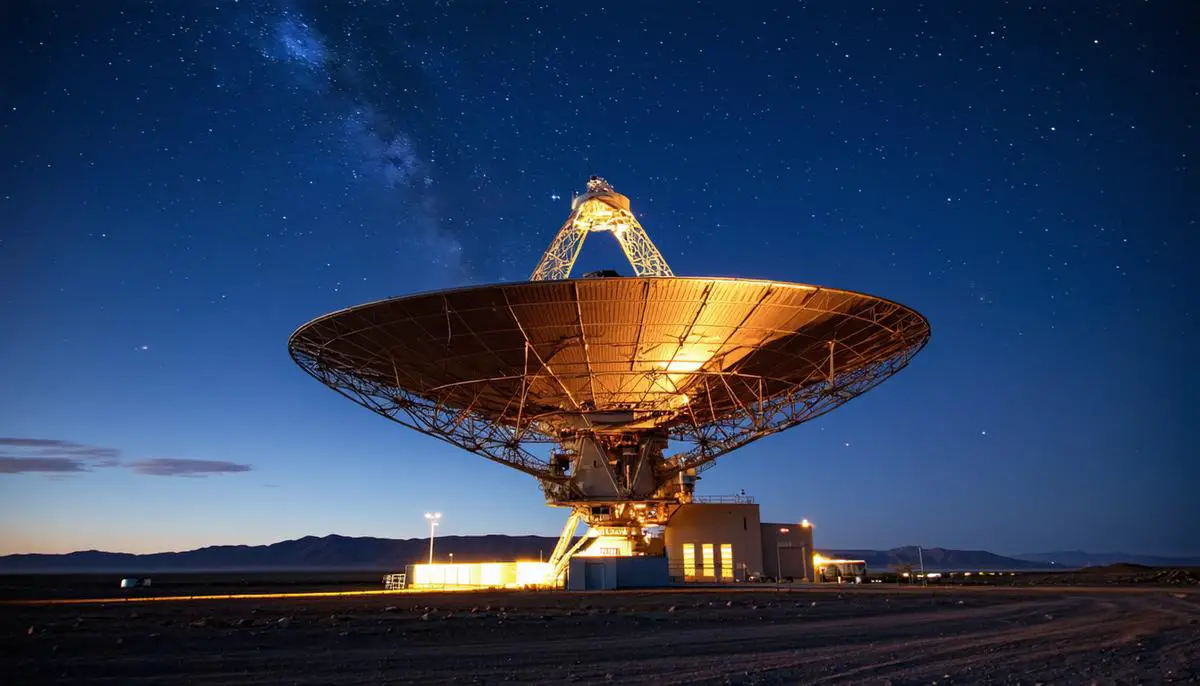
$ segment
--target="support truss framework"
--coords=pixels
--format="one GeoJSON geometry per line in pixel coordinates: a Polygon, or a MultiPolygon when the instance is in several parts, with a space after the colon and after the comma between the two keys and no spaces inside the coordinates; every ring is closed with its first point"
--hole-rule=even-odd
{"type": "Polygon", "coordinates": [[[588,192],[574,200],[571,213],[530,277],[530,281],[559,280],[568,279],[588,233],[602,231],[609,232],[617,239],[636,276],[674,276],[666,261],[630,210],[628,198],[614,191],[606,181],[598,177],[592,177],[588,184],[588,192]]]}
{"type": "Polygon", "coordinates": [[[536,443],[554,443],[554,439],[536,432],[528,425],[522,433],[507,426],[489,421],[465,408],[454,408],[439,400],[420,396],[404,389],[375,382],[326,364],[304,351],[293,350],[293,357],[304,370],[326,385],[359,404],[398,423],[494,461],[540,478],[553,480],[546,461],[537,457],[523,446],[536,443]]]}

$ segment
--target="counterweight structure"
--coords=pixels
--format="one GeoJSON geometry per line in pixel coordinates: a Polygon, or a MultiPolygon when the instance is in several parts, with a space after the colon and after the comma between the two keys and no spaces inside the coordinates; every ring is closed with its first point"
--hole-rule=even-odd
{"type": "Polygon", "coordinates": [[[528,282],[471,287],[388,299],[332,313],[300,327],[289,340],[290,354],[305,371],[345,396],[394,421],[536,477],[549,504],[572,510],[553,560],[559,573],[570,557],[598,534],[627,541],[632,555],[642,550],[644,527],[666,524],[679,505],[692,501],[696,475],[733,450],[816,417],[869,390],[903,368],[930,338],[929,323],[914,310],[884,299],[848,291],[777,281],[675,276],[630,209],[628,199],[594,176],[528,282]],[[588,232],[609,231],[620,243],[637,276],[571,279],[569,275],[588,232]],[[579,521],[591,526],[591,536],[571,542],[579,521]]]}

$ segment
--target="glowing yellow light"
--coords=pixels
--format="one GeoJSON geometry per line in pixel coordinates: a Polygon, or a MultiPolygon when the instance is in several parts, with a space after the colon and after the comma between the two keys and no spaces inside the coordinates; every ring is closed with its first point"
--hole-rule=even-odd
{"type": "Polygon", "coordinates": [[[536,585],[545,585],[549,584],[549,578],[553,568],[548,562],[520,561],[516,563],[516,582],[519,586],[536,585]]]}
{"type": "Polygon", "coordinates": [[[504,569],[505,565],[502,563],[480,563],[480,584],[484,586],[500,586],[504,585],[504,569]]]}
{"type": "Polygon", "coordinates": [[[801,526],[805,528],[809,528],[812,526],[811,522],[807,519],[802,519],[801,524],[801,526]]]}
{"type": "Polygon", "coordinates": [[[677,359],[671,361],[664,365],[667,372],[674,373],[689,373],[698,370],[705,362],[701,360],[683,360],[677,359]]]}
{"type": "Polygon", "coordinates": [[[720,547],[722,578],[726,580],[732,580],[734,577],[734,568],[732,544],[724,543],[720,547]]]}
{"type": "Polygon", "coordinates": [[[625,230],[629,227],[623,222],[615,221],[621,215],[613,208],[606,203],[595,199],[588,199],[577,208],[575,219],[576,225],[584,227],[590,231],[607,231],[620,232],[625,230]]]}
{"type": "Polygon", "coordinates": [[[411,583],[418,585],[427,585],[430,583],[431,573],[429,566],[425,565],[415,565],[413,572],[413,579],[411,583]]]}
{"type": "Polygon", "coordinates": [[[779,532],[783,534],[786,534],[790,532],[790,528],[781,528],[780,527],[779,532]]]}

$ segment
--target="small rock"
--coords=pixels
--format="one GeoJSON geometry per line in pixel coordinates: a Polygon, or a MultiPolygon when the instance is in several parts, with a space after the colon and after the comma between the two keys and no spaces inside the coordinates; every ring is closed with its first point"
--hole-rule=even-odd
{"type": "Polygon", "coordinates": [[[387,606],[383,608],[383,612],[388,613],[390,613],[398,611],[398,610],[397,606],[392,605],[394,606],[387,606]]]}
{"type": "Polygon", "coordinates": [[[276,621],[276,625],[282,628],[285,628],[289,626],[292,620],[290,617],[283,617],[276,621]]]}
{"type": "Polygon", "coordinates": [[[423,621],[429,621],[431,618],[431,613],[427,612],[420,616],[420,620],[423,621]]]}

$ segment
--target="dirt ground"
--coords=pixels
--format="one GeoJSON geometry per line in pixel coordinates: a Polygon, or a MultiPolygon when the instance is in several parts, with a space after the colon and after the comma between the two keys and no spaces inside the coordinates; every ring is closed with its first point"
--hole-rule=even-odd
{"type": "Polygon", "coordinates": [[[397,594],[389,596],[0,607],[0,673],[9,684],[63,683],[312,684],[443,683],[788,684],[856,683],[881,684],[1126,684],[1200,681],[1200,591],[1194,588],[881,588],[877,586],[797,590],[673,590],[646,592],[397,594]]]}

